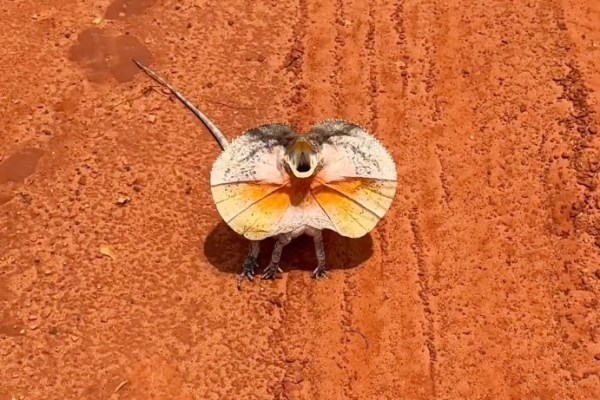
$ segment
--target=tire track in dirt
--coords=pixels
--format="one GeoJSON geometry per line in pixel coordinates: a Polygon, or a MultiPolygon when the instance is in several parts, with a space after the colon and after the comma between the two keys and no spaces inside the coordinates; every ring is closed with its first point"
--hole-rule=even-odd
{"type": "MultiPolygon", "coordinates": [[[[428,103],[431,104],[431,125],[435,130],[434,136],[442,135],[444,123],[441,119],[441,113],[442,101],[437,94],[437,85],[439,77],[439,71],[435,55],[438,47],[441,42],[449,33],[449,28],[443,18],[447,14],[442,10],[442,6],[439,2],[435,1],[430,3],[431,6],[420,12],[420,16],[426,29],[428,34],[423,39],[423,45],[426,62],[424,66],[426,69],[424,89],[428,103]]],[[[444,157],[445,151],[437,142],[434,146],[435,160],[435,169],[438,175],[439,180],[439,184],[444,202],[449,206],[452,197],[449,187],[448,180],[444,168],[444,157]]]]}
{"type": "Polygon", "coordinates": [[[339,74],[342,63],[342,50],[345,45],[344,28],[347,22],[344,1],[342,0],[336,0],[336,16],[335,23],[336,27],[335,40],[335,45],[333,53],[335,61],[335,70],[331,76],[330,74],[331,81],[331,85],[334,89],[332,99],[336,111],[336,115],[339,115],[344,101],[341,92],[341,86],[339,74]]]}
{"type": "MultiPolygon", "coordinates": [[[[325,397],[334,399],[352,397],[345,374],[344,342],[345,338],[344,327],[347,311],[345,305],[346,290],[343,270],[333,270],[331,278],[315,282],[305,269],[301,272],[290,272],[288,278],[284,325],[285,337],[286,371],[281,388],[276,394],[277,398],[294,399],[325,397]],[[338,349],[332,355],[331,348],[338,349]]],[[[296,29],[294,48],[302,50],[300,59],[301,71],[293,76],[293,85],[302,91],[294,100],[297,105],[293,118],[295,130],[305,131],[314,123],[322,119],[334,117],[341,101],[334,96],[338,93],[337,74],[340,62],[339,52],[340,42],[338,21],[342,13],[338,3],[323,3],[304,0],[301,4],[296,29]]],[[[325,247],[329,267],[334,259],[340,261],[344,258],[333,254],[333,249],[325,247]]]]}
{"type": "Polygon", "coordinates": [[[432,311],[430,307],[429,278],[426,255],[426,250],[424,246],[423,239],[419,225],[419,210],[415,207],[409,216],[414,241],[411,247],[414,254],[417,260],[419,284],[420,288],[418,295],[421,301],[426,320],[426,326],[424,330],[426,337],[426,346],[428,350],[429,362],[429,372],[431,379],[431,394],[434,399],[436,396],[436,368],[437,354],[435,342],[435,332],[432,311]]]}
{"type": "MultiPolygon", "coordinates": [[[[362,398],[360,394],[361,376],[365,375],[364,363],[361,359],[369,348],[369,335],[372,340],[378,340],[368,332],[366,336],[362,331],[360,317],[360,313],[355,312],[357,299],[356,293],[361,287],[364,294],[374,295],[375,288],[360,284],[365,281],[360,279],[355,271],[349,271],[344,278],[343,320],[344,342],[343,358],[347,368],[347,379],[344,397],[355,400],[362,398]],[[362,344],[359,335],[364,340],[362,344]]],[[[376,118],[377,114],[375,101],[376,91],[376,80],[374,64],[375,60],[374,37],[373,1],[369,1],[367,15],[363,23],[366,23],[366,34],[364,38],[364,46],[360,51],[359,58],[365,61],[361,70],[367,73],[361,73],[361,81],[365,83],[359,87],[359,98],[367,103],[369,112],[365,119],[368,120],[367,128],[373,132],[377,123],[376,118]]],[[[344,119],[352,119],[357,117],[346,115],[346,104],[352,101],[346,97],[342,114],[344,119]]],[[[345,74],[339,71],[343,75],[339,85],[344,85],[345,74]]],[[[346,46],[354,46],[354,43],[345,42],[346,46]]],[[[356,14],[350,14],[350,18],[355,18],[356,14]]],[[[352,57],[345,62],[352,62],[352,57]]],[[[355,5],[350,3],[348,9],[355,5]]],[[[373,246],[378,245],[375,240],[373,246]]],[[[364,264],[358,268],[364,268],[364,264]]]]}
{"type": "MultiPolygon", "coordinates": [[[[275,399],[294,399],[293,393],[298,393],[297,387],[303,380],[302,372],[309,359],[299,348],[298,344],[291,338],[300,337],[306,334],[302,326],[290,324],[289,321],[306,312],[304,305],[295,299],[303,293],[303,286],[291,281],[291,277],[287,275],[282,278],[284,282],[284,301],[281,305],[283,313],[281,329],[279,334],[277,343],[282,347],[284,355],[282,362],[283,372],[279,382],[274,382],[271,391],[275,399]]],[[[290,49],[285,61],[284,68],[290,74],[289,79],[292,94],[283,104],[287,110],[287,123],[295,130],[300,124],[300,114],[305,104],[306,88],[303,81],[303,74],[305,45],[304,40],[308,15],[307,0],[297,0],[294,27],[292,32],[290,49]]],[[[286,251],[292,250],[292,246],[288,245],[284,250],[284,258],[286,251]]]]}
{"type": "Polygon", "coordinates": [[[566,239],[561,256],[564,266],[561,281],[561,301],[564,311],[557,315],[565,340],[572,348],[566,366],[570,370],[575,390],[575,398],[600,397],[600,367],[597,362],[600,357],[600,338],[596,324],[589,322],[599,320],[598,303],[600,299],[600,274],[594,275],[600,259],[600,197],[598,173],[600,166],[600,139],[597,134],[599,125],[597,115],[600,108],[591,88],[600,76],[600,68],[589,68],[589,58],[594,56],[585,45],[587,39],[592,41],[592,48],[598,47],[597,41],[600,37],[600,31],[586,31],[586,19],[600,14],[600,7],[592,2],[583,2],[574,5],[572,1],[563,1],[555,5],[554,12],[561,39],[564,44],[562,57],[566,60],[563,74],[553,79],[562,90],[559,100],[569,104],[568,114],[558,119],[557,123],[561,128],[557,142],[562,146],[559,162],[552,168],[556,175],[548,175],[548,183],[554,184],[549,193],[554,193],[556,214],[567,228],[557,232],[566,239]],[[556,183],[561,182],[562,191],[556,183]],[[584,12],[578,7],[587,7],[584,12]]]}
{"type": "MultiPolygon", "coordinates": [[[[437,373],[437,355],[436,318],[437,305],[430,293],[431,286],[435,284],[436,274],[428,253],[427,239],[422,233],[422,227],[423,222],[421,214],[423,200],[417,197],[415,206],[409,215],[414,241],[411,247],[417,259],[419,286],[418,294],[422,304],[425,321],[424,332],[429,361],[429,371],[431,382],[430,388],[432,397],[437,398],[437,380],[441,378],[437,373]]],[[[419,22],[422,32],[427,33],[421,38],[423,57],[417,60],[422,64],[423,84],[420,100],[428,105],[423,108],[426,113],[426,124],[432,131],[432,137],[440,133],[440,102],[437,92],[438,73],[435,57],[435,53],[444,25],[439,18],[439,5],[437,1],[427,2],[427,7],[421,2],[416,2],[410,6],[417,10],[419,22]]],[[[446,180],[442,166],[442,161],[437,146],[425,140],[427,165],[434,167],[429,170],[429,181],[425,185],[430,187],[431,192],[427,196],[433,196],[429,201],[435,199],[427,214],[439,208],[439,198],[447,202],[449,190],[444,181],[446,180]]]]}
{"type": "Polygon", "coordinates": [[[293,31],[292,41],[289,53],[285,61],[284,68],[291,73],[290,81],[292,86],[290,98],[283,103],[289,111],[289,119],[288,123],[294,127],[300,124],[300,116],[302,108],[305,107],[306,86],[302,77],[302,71],[304,60],[305,47],[304,40],[308,15],[307,4],[308,0],[299,0],[296,9],[296,16],[293,31]]]}
{"type": "Polygon", "coordinates": [[[432,225],[431,215],[441,222],[433,229],[422,229],[422,234],[437,245],[437,253],[431,254],[438,276],[431,290],[439,293],[439,303],[448,305],[438,319],[439,331],[445,333],[438,341],[438,393],[441,398],[494,396],[507,397],[545,396],[549,398],[573,398],[570,373],[571,346],[565,343],[558,320],[563,301],[558,300],[564,258],[559,253],[568,249],[545,230],[551,213],[543,206],[549,202],[541,178],[547,169],[546,162],[539,162],[540,149],[556,139],[551,133],[557,128],[553,115],[564,115],[564,109],[554,101],[556,90],[551,81],[561,69],[563,42],[558,35],[550,1],[537,5],[509,7],[499,2],[458,2],[440,1],[438,9],[438,34],[434,55],[439,73],[435,88],[440,98],[440,116],[445,135],[436,138],[447,186],[452,196],[452,214],[439,209],[424,220],[423,226],[432,225]],[[485,329],[498,329],[506,324],[510,326],[511,338],[489,335],[485,329]],[[472,361],[460,358],[469,351],[472,361]],[[504,384],[491,384],[492,378],[504,384]],[[487,299],[481,289],[491,294],[487,299]],[[530,361],[543,358],[543,363],[530,361]],[[467,181],[470,189],[462,189],[467,181]]]}
{"type": "Polygon", "coordinates": [[[396,62],[402,81],[401,92],[402,97],[406,97],[406,90],[408,86],[408,75],[407,66],[408,56],[406,52],[406,38],[404,18],[404,0],[400,0],[395,2],[394,2],[391,16],[395,32],[397,38],[396,43],[396,47],[399,51],[400,60],[396,62]]]}
{"type": "MultiPolygon", "coordinates": [[[[547,179],[550,193],[555,193],[550,201],[554,211],[553,217],[560,225],[559,229],[551,229],[552,232],[567,240],[561,247],[560,259],[564,265],[560,289],[560,303],[565,309],[556,314],[556,318],[562,329],[564,340],[572,346],[571,352],[564,362],[564,367],[571,372],[573,383],[582,396],[587,392],[582,388],[590,384],[590,377],[600,378],[600,369],[593,360],[600,347],[592,345],[598,340],[594,333],[594,326],[589,321],[597,320],[598,289],[593,289],[593,279],[588,266],[594,265],[585,259],[589,257],[589,247],[586,249],[574,243],[581,241],[589,243],[598,240],[597,222],[594,221],[594,214],[598,211],[593,202],[597,185],[595,179],[597,165],[598,143],[594,145],[588,129],[595,129],[591,122],[584,80],[574,60],[567,62],[568,73],[562,78],[555,79],[562,89],[564,94],[559,98],[570,103],[573,111],[570,116],[561,118],[556,122],[563,128],[559,140],[563,145],[563,152],[557,155],[568,160],[566,164],[557,164],[552,172],[562,177],[557,180],[556,175],[548,174],[547,179]],[[565,185],[559,190],[556,185],[558,181],[565,185]]],[[[595,384],[594,393],[600,393],[600,387],[595,384]]]]}
{"type": "MultiPolygon", "coordinates": [[[[426,398],[427,389],[422,389],[422,379],[430,379],[426,360],[421,371],[414,366],[420,362],[425,340],[413,339],[421,324],[413,313],[412,296],[416,296],[418,276],[416,259],[408,274],[416,282],[398,296],[395,281],[387,288],[389,269],[394,261],[383,254],[399,243],[386,230],[387,222],[383,221],[374,234],[374,247],[382,249],[357,270],[348,271],[335,270],[324,291],[314,288],[310,278],[297,279],[291,276],[285,325],[288,332],[307,331],[314,332],[309,342],[301,346],[293,341],[286,353],[292,362],[282,397],[300,398],[302,393],[337,398],[368,398],[381,391],[380,384],[388,388],[384,392],[387,398],[394,393],[416,393],[426,398]],[[383,323],[390,314],[406,315],[410,322],[383,323]],[[325,342],[340,343],[331,363],[331,354],[324,353],[325,342]],[[303,371],[309,376],[321,378],[311,382],[298,382],[296,371],[303,371]],[[406,372],[407,380],[398,378],[396,368],[406,372]],[[411,310],[407,312],[402,310],[398,303],[408,305],[411,310]],[[383,370],[380,365],[394,366],[383,370]],[[386,302],[390,306],[378,307],[386,302]],[[395,244],[388,245],[390,238],[395,244]]],[[[367,14],[360,2],[346,1],[343,5],[344,25],[336,27],[336,40],[331,44],[326,21],[333,21],[342,14],[338,6],[320,5],[319,24],[313,30],[310,16],[304,39],[303,79],[307,84],[305,115],[305,124],[332,115],[337,107],[341,117],[372,127],[378,125],[378,76],[382,68],[387,69],[387,60],[380,62],[382,54],[390,52],[388,39],[383,43],[377,41],[377,24],[382,24],[387,31],[393,33],[395,22],[385,10],[380,13],[376,8],[382,5],[372,3],[367,14]],[[324,77],[333,76],[337,78],[323,81],[324,77]],[[331,96],[341,96],[338,101],[331,96]],[[340,87],[331,87],[338,82],[340,87]]],[[[410,227],[407,222],[402,228],[406,233],[401,245],[410,250],[410,227]]],[[[331,248],[327,256],[343,262],[348,257],[343,248],[334,256],[331,248]]],[[[386,88],[394,97],[397,84],[386,81],[386,88]]],[[[405,280],[405,272],[393,275],[399,282],[405,280]]],[[[307,6],[310,15],[316,15],[310,2],[307,6]]]]}
{"type": "MultiPolygon", "coordinates": [[[[407,248],[412,250],[416,263],[414,272],[415,282],[412,288],[420,304],[420,319],[422,334],[422,347],[425,358],[423,363],[427,378],[423,385],[422,391],[429,398],[437,396],[436,381],[437,377],[436,322],[436,306],[434,297],[430,293],[430,286],[436,276],[428,254],[426,239],[421,233],[423,221],[422,210],[427,214],[436,208],[441,190],[439,177],[443,175],[440,160],[430,139],[437,130],[439,115],[438,101],[435,90],[437,73],[433,56],[436,28],[435,15],[437,4],[425,3],[418,1],[403,1],[387,14],[382,13],[382,17],[392,15],[391,19],[381,18],[387,22],[391,22],[398,43],[402,46],[395,62],[397,66],[395,80],[402,82],[391,90],[385,89],[383,96],[387,96],[388,90],[405,94],[394,103],[385,102],[381,109],[395,110],[404,102],[407,111],[399,117],[404,120],[399,126],[405,129],[402,133],[408,140],[401,145],[410,156],[398,156],[400,165],[406,166],[413,165],[412,170],[405,167],[400,169],[400,180],[411,180],[410,187],[419,188],[406,197],[409,201],[404,207],[409,226],[410,239],[407,248]]],[[[379,57],[385,58],[385,46],[382,46],[379,57]]],[[[390,77],[391,73],[384,70],[381,75],[390,77]]],[[[378,9],[385,10],[385,5],[381,4],[378,9]]],[[[398,187],[408,187],[406,182],[398,187]]]]}
{"type": "MultiPolygon", "coordinates": [[[[368,283],[355,271],[350,271],[344,278],[344,288],[343,318],[345,338],[345,347],[343,355],[347,368],[347,389],[344,394],[344,398],[359,399],[364,397],[361,393],[363,383],[362,378],[367,375],[364,365],[365,352],[370,349],[370,343],[377,339],[378,335],[373,335],[371,330],[365,335],[361,326],[365,325],[364,312],[360,311],[361,305],[356,295],[359,289],[370,297],[381,295],[375,287],[368,283]]],[[[365,125],[371,132],[375,132],[377,124],[377,107],[375,98],[377,94],[377,82],[375,62],[375,45],[374,40],[375,26],[373,1],[369,1],[368,10],[365,17],[361,22],[365,27],[364,45],[359,51],[358,59],[364,60],[360,75],[360,81],[364,83],[358,88],[359,98],[366,102],[368,109],[368,114],[363,118],[369,122],[365,125]]],[[[342,114],[344,119],[355,119],[356,116],[346,114],[347,104],[353,102],[351,99],[346,98],[342,114]]],[[[356,19],[355,4],[347,4],[352,12],[349,17],[356,19]]],[[[348,64],[352,64],[355,59],[351,57],[345,61],[344,70],[348,64]]],[[[341,70],[342,78],[340,85],[345,85],[345,75],[341,70]]],[[[346,42],[346,46],[355,46],[355,43],[346,42]]],[[[368,326],[378,323],[371,320],[368,326]]],[[[372,245],[377,246],[378,239],[372,245]]],[[[380,255],[377,262],[381,264],[380,255]]],[[[365,268],[365,264],[359,268],[365,268]]]]}
{"type": "MultiPolygon", "coordinates": [[[[380,129],[381,135],[387,132],[386,139],[397,162],[399,178],[399,188],[397,198],[397,209],[404,210],[391,219],[406,219],[407,223],[399,236],[397,224],[392,224],[388,218],[381,223],[383,263],[385,269],[384,282],[390,282],[390,287],[386,289],[386,299],[390,296],[400,299],[405,298],[400,304],[396,304],[386,313],[396,313],[401,309],[407,309],[407,316],[413,319],[412,338],[403,337],[403,345],[398,353],[391,351],[399,361],[395,368],[399,368],[404,364],[412,365],[410,370],[403,370],[403,375],[409,377],[406,382],[398,381],[390,393],[396,390],[414,398],[431,398],[435,396],[431,354],[426,353],[430,349],[431,333],[431,325],[422,297],[422,273],[425,268],[421,240],[415,249],[415,230],[416,216],[405,210],[411,210],[414,206],[414,189],[410,194],[406,192],[408,176],[414,177],[407,165],[418,165],[419,154],[414,159],[405,153],[422,154],[421,144],[415,139],[413,149],[409,143],[411,139],[411,106],[416,103],[409,96],[410,85],[414,83],[409,72],[416,62],[414,58],[414,48],[409,41],[406,26],[406,0],[389,5],[382,1],[378,6],[377,20],[379,33],[376,47],[380,61],[378,74],[380,78],[380,91],[378,99],[380,109],[386,111],[382,113],[380,129]],[[407,250],[411,248],[413,259],[408,257],[403,261],[387,254],[390,250],[399,246],[407,250]],[[398,282],[410,282],[402,294],[398,282]],[[405,301],[413,297],[416,303],[410,304],[405,301]],[[388,233],[388,225],[392,225],[392,231],[388,233]],[[396,52],[391,52],[389,48],[395,48],[396,52]],[[403,151],[406,147],[410,148],[407,152],[403,151]],[[413,349],[412,355],[408,349],[413,349]],[[404,274],[399,272],[405,270],[404,274]]],[[[394,326],[390,322],[387,335],[393,336],[394,326]]],[[[389,375],[388,380],[393,382],[394,378],[389,375]]],[[[389,214],[394,215],[394,208],[389,214]]]]}
{"type": "MultiPolygon", "coordinates": [[[[351,120],[373,132],[377,122],[377,115],[375,99],[376,91],[376,83],[374,36],[375,22],[373,16],[373,2],[369,2],[366,14],[362,3],[354,1],[346,1],[344,7],[347,18],[345,33],[347,39],[342,49],[343,55],[340,84],[344,104],[340,112],[342,118],[351,120]]],[[[381,334],[381,328],[376,328],[381,322],[378,316],[365,316],[365,309],[372,309],[371,301],[382,297],[382,291],[372,282],[382,275],[381,254],[374,254],[371,262],[361,265],[358,270],[349,272],[344,279],[345,289],[345,352],[344,356],[347,364],[349,394],[354,398],[363,398],[368,385],[365,378],[373,375],[373,369],[367,366],[373,365],[371,352],[380,352],[379,338],[381,334]],[[365,302],[362,296],[357,298],[357,290],[370,300],[365,302]],[[364,268],[371,269],[368,273],[364,268]]],[[[379,234],[372,232],[374,248],[381,247],[379,234]]]]}
{"type": "MultiPolygon", "coordinates": [[[[353,391],[358,398],[371,398],[376,395],[391,399],[400,394],[410,395],[423,393],[421,382],[422,376],[418,366],[421,343],[417,340],[412,344],[419,320],[412,307],[410,295],[417,289],[411,284],[406,290],[397,288],[397,281],[405,281],[404,273],[390,275],[390,269],[396,267],[398,260],[387,255],[390,249],[398,246],[409,249],[407,242],[388,232],[388,225],[392,225],[394,232],[398,232],[398,224],[389,222],[398,220],[391,209],[388,215],[373,232],[374,246],[380,250],[364,265],[348,278],[347,285],[351,288],[352,328],[364,335],[368,339],[369,347],[365,349],[360,339],[347,349],[347,353],[353,384],[353,391]],[[408,318],[411,322],[399,324],[389,320],[388,315],[397,315],[401,319],[408,318]],[[402,371],[404,379],[399,378],[396,371],[402,371]],[[405,304],[406,309],[397,304],[405,304]],[[357,289],[362,295],[357,296],[357,289]]],[[[348,104],[345,110],[347,115],[361,115],[362,123],[394,151],[394,139],[389,128],[398,122],[398,103],[387,109],[379,96],[383,93],[391,93],[394,97],[403,88],[390,75],[389,65],[396,67],[398,54],[403,50],[390,52],[396,43],[390,39],[394,29],[388,5],[370,1],[368,10],[359,2],[347,1],[346,6],[348,18],[351,22],[350,35],[354,43],[364,43],[361,49],[349,44],[346,48],[343,85],[347,93],[348,104]],[[394,115],[380,115],[379,108],[394,110],[394,115]],[[368,106],[357,113],[353,110],[360,109],[361,99],[368,106]]],[[[399,207],[397,201],[393,208],[399,207]]]]}
{"type": "Polygon", "coordinates": [[[372,132],[376,132],[378,124],[377,98],[378,92],[377,79],[377,75],[375,43],[376,28],[375,21],[375,6],[374,1],[369,1],[368,10],[368,28],[364,46],[365,52],[366,63],[368,67],[368,98],[367,102],[370,112],[369,121],[370,123],[368,127],[372,132]]]}
{"type": "MultiPolygon", "coordinates": [[[[424,331],[428,325],[417,296],[419,284],[417,258],[410,252],[412,237],[409,221],[400,210],[407,209],[406,193],[400,188],[394,205],[384,220],[380,222],[373,235],[380,252],[373,257],[372,263],[378,265],[375,272],[370,262],[356,271],[356,280],[363,293],[360,297],[355,296],[352,303],[354,326],[369,338],[370,349],[361,365],[358,352],[353,360],[357,367],[354,390],[360,398],[371,398],[377,395],[394,398],[400,394],[418,398],[430,398],[431,392],[430,387],[431,379],[424,331]],[[401,257],[389,255],[390,249],[407,249],[401,257]],[[397,316],[398,321],[388,318],[389,314],[397,316]],[[386,369],[376,367],[388,364],[386,369]]],[[[400,178],[399,188],[405,187],[404,166],[409,164],[397,138],[403,137],[407,128],[407,122],[403,120],[407,113],[405,84],[408,80],[408,74],[401,74],[407,66],[406,60],[409,49],[398,45],[401,33],[397,31],[402,22],[397,19],[402,18],[398,5],[381,2],[371,2],[368,12],[356,2],[347,2],[347,12],[365,42],[362,52],[346,58],[361,60],[358,80],[361,84],[353,86],[355,76],[347,72],[348,81],[344,86],[362,93],[359,98],[368,99],[368,106],[363,118],[370,122],[366,124],[389,148],[398,163],[400,178]]],[[[349,61],[344,71],[351,71],[353,62],[349,61]]],[[[361,36],[353,35],[354,41],[361,42],[361,36]]]]}
{"type": "Polygon", "coordinates": [[[440,146],[436,146],[436,152],[438,164],[439,174],[439,178],[443,195],[443,199],[446,205],[449,206],[452,200],[452,193],[451,193],[447,175],[444,168],[444,160],[443,162],[444,154],[444,150],[440,146]]]}

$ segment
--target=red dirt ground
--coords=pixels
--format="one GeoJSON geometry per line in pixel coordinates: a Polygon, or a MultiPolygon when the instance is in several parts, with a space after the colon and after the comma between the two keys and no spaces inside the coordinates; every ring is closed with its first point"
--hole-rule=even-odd
{"type": "Polygon", "coordinates": [[[600,122],[600,3],[595,0],[459,0],[246,2],[197,0],[37,1],[0,2],[0,119],[3,127],[0,158],[0,399],[600,399],[600,122]],[[399,190],[390,213],[366,239],[348,240],[329,233],[325,243],[332,278],[316,282],[309,277],[316,263],[310,239],[299,239],[284,250],[284,277],[276,282],[256,281],[238,291],[235,284],[248,244],[221,223],[211,199],[207,178],[220,149],[191,114],[167,96],[129,61],[138,56],[174,83],[231,138],[262,122],[284,121],[303,131],[322,118],[343,118],[366,126],[390,149],[398,165],[399,190]]]}

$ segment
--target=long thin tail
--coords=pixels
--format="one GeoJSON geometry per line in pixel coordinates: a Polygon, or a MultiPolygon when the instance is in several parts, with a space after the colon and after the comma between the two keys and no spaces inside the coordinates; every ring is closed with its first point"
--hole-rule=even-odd
{"type": "Polygon", "coordinates": [[[228,145],[228,141],[218,128],[212,123],[212,121],[201,112],[192,104],[178,91],[171,85],[156,73],[144,65],[136,59],[132,59],[135,64],[153,79],[171,91],[171,93],[187,107],[206,127],[217,141],[223,151],[228,145]]]}

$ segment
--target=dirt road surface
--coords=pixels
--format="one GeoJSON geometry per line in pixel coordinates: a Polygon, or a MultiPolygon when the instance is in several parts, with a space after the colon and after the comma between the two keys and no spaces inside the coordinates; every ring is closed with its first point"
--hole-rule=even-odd
{"type": "MultiPolygon", "coordinates": [[[[106,0],[69,2],[23,0],[0,3],[0,298],[0,399],[600,399],[600,117],[600,4],[594,0],[453,0],[264,2],[192,0],[106,0]],[[234,286],[248,245],[221,222],[209,194],[208,175],[219,150],[205,128],[129,61],[136,56],[173,82],[231,138],[262,122],[285,121],[301,132],[324,118],[342,118],[364,125],[389,148],[398,166],[399,190],[389,214],[368,237],[352,241],[327,233],[326,249],[331,278],[314,282],[309,275],[316,263],[310,238],[297,240],[283,251],[283,279],[234,286]]],[[[273,244],[269,241],[260,260],[264,267],[273,244]]]]}

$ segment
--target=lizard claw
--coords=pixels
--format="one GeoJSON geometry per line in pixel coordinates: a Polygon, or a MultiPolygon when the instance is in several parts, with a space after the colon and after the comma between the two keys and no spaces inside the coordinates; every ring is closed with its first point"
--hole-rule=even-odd
{"type": "Polygon", "coordinates": [[[329,277],[329,274],[324,265],[320,266],[319,266],[312,272],[312,276],[314,279],[327,278],[329,277]]]}
{"type": "Polygon", "coordinates": [[[250,281],[254,280],[255,269],[258,265],[256,257],[248,256],[244,262],[243,269],[242,273],[238,277],[237,282],[237,286],[238,290],[241,290],[241,285],[244,279],[248,279],[250,281]]]}
{"type": "Polygon", "coordinates": [[[279,266],[278,266],[270,264],[265,269],[262,275],[262,279],[268,280],[277,278],[283,272],[279,266]]]}

